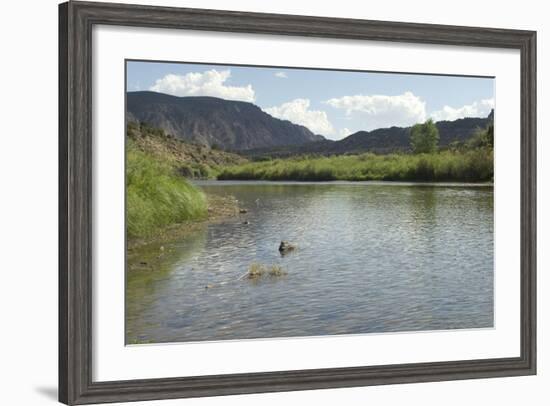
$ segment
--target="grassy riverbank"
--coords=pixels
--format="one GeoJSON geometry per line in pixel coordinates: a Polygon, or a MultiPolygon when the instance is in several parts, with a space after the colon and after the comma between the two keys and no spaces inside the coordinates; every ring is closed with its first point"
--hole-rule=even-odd
{"type": "Polygon", "coordinates": [[[130,138],[127,143],[126,166],[126,200],[127,234],[128,238],[147,237],[157,230],[168,225],[181,222],[206,218],[207,214],[207,203],[205,195],[181,176],[177,174],[176,169],[168,162],[160,160],[138,149],[130,138]]]}
{"type": "Polygon", "coordinates": [[[237,203],[228,198],[223,200],[207,196],[187,180],[191,178],[213,178],[224,166],[241,164],[248,161],[238,155],[203,146],[186,143],[167,134],[163,130],[150,127],[145,124],[129,123],[127,128],[126,167],[126,197],[127,237],[131,243],[162,239],[167,236],[180,232],[182,228],[188,229],[194,227],[190,223],[219,217],[238,210],[237,203]],[[177,227],[185,223],[187,227],[177,227]]]}
{"type": "Polygon", "coordinates": [[[398,181],[446,181],[469,182],[485,182],[492,181],[493,175],[493,151],[489,148],[479,148],[470,150],[458,151],[443,151],[426,154],[400,154],[378,155],[368,153],[357,155],[345,155],[325,157],[299,157],[247,163],[228,167],[222,170],[218,176],[219,180],[275,180],[320,181],[342,180],[357,181],[375,180],[398,181]]]}

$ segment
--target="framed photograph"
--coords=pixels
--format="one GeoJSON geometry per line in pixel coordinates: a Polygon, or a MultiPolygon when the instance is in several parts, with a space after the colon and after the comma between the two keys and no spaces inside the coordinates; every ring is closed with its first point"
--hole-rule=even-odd
{"type": "Polygon", "coordinates": [[[59,7],[59,317],[59,400],[67,405],[525,375],[536,374],[536,32],[528,31],[68,1],[59,7]]]}

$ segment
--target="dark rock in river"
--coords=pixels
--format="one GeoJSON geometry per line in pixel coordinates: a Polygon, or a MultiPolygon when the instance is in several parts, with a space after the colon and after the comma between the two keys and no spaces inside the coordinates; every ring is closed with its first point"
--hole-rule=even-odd
{"type": "Polygon", "coordinates": [[[285,254],[289,252],[294,250],[296,247],[292,244],[287,241],[281,241],[280,245],[279,246],[279,251],[281,254],[285,254]]]}

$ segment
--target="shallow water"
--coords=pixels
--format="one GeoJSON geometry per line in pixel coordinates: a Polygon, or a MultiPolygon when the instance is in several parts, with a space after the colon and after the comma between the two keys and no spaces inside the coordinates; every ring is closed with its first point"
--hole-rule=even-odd
{"type": "MultiPolygon", "coordinates": [[[[153,269],[128,272],[126,299],[126,342],[171,342],[385,332],[493,327],[493,188],[489,186],[459,185],[430,185],[385,183],[201,182],[200,186],[208,193],[235,196],[248,212],[220,223],[207,225],[179,240],[164,246],[163,255],[153,269]],[[253,262],[282,266],[288,275],[251,280],[242,276],[253,262]],[[280,255],[278,247],[281,240],[288,240],[299,247],[285,256],[280,255]]],[[[139,261],[140,252],[131,261],[139,261]]],[[[148,250],[160,249],[153,245],[148,250]]]]}

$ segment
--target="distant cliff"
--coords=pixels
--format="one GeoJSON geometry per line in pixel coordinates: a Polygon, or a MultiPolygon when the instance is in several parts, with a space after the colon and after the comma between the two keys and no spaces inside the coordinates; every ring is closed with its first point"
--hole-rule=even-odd
{"type": "Polygon", "coordinates": [[[324,140],[322,136],[313,134],[310,130],[303,126],[294,124],[288,121],[275,118],[261,110],[258,106],[251,103],[227,100],[211,97],[178,97],[160,93],[145,91],[143,92],[127,92],[127,118],[129,122],[143,122],[153,127],[162,129],[168,134],[187,142],[233,151],[239,151],[257,148],[267,148],[290,145],[299,145],[310,142],[324,140]]]}

